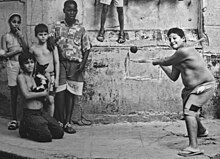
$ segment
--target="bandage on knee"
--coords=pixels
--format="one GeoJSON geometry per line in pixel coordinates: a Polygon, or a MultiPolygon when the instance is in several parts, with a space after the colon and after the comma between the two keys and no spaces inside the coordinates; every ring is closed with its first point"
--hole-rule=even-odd
{"type": "Polygon", "coordinates": [[[200,111],[198,111],[202,108],[198,106],[192,104],[189,109],[186,109],[185,107],[184,111],[184,115],[191,116],[195,116],[199,115],[200,111]]]}
{"type": "Polygon", "coordinates": [[[199,108],[200,109],[202,108],[198,106],[192,104],[190,108],[188,109],[191,111],[198,112],[199,108]]]}

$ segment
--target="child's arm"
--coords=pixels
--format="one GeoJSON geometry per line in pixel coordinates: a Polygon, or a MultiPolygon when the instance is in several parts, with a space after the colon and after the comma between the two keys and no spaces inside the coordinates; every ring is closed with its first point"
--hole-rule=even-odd
{"type": "Polygon", "coordinates": [[[53,52],[54,54],[53,53],[54,60],[55,74],[55,88],[57,88],[59,84],[59,79],[60,69],[60,65],[58,51],[57,47],[55,45],[55,48],[53,52]]]}
{"type": "Polygon", "coordinates": [[[22,52],[22,48],[12,51],[9,52],[6,44],[6,37],[7,36],[3,35],[1,41],[1,47],[4,51],[5,49],[5,54],[2,55],[2,57],[7,58],[9,58],[22,52]]]}
{"type": "Polygon", "coordinates": [[[24,77],[21,73],[18,77],[18,83],[20,87],[21,92],[23,95],[25,99],[33,99],[46,96],[48,95],[48,91],[46,90],[42,92],[30,92],[28,89],[25,78],[24,77]]]}
{"type": "Polygon", "coordinates": [[[144,59],[130,59],[130,61],[137,63],[152,63],[154,59],[152,58],[147,59],[143,58],[144,59]]]}
{"type": "Polygon", "coordinates": [[[171,70],[170,67],[166,66],[161,66],[160,64],[160,66],[169,78],[173,81],[175,81],[179,78],[180,72],[178,69],[173,66],[171,70]]]}
{"type": "Polygon", "coordinates": [[[28,44],[26,42],[22,33],[19,29],[17,29],[16,34],[17,36],[20,41],[23,52],[27,52],[28,50],[28,44]]]}
{"type": "Polygon", "coordinates": [[[80,65],[77,71],[80,72],[82,72],[84,69],[89,55],[90,51],[91,50],[86,50],[84,53],[84,55],[81,63],[80,64],[80,65]]]}
{"type": "Polygon", "coordinates": [[[159,65],[166,66],[175,65],[180,63],[185,60],[186,60],[187,56],[188,58],[188,54],[186,50],[187,49],[179,49],[181,50],[177,50],[172,56],[168,57],[154,59],[152,63],[154,65],[159,65]]]}

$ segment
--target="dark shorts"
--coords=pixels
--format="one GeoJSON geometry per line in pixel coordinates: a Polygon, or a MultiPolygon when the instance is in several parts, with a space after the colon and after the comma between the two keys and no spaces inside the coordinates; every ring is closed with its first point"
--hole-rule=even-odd
{"type": "Polygon", "coordinates": [[[79,73],[78,74],[77,70],[79,67],[80,63],[78,62],[71,61],[67,60],[63,60],[61,61],[60,62],[60,70],[59,81],[59,85],[67,84],[65,83],[69,80],[70,81],[82,82],[84,81],[83,72],[79,73]]]}
{"type": "Polygon", "coordinates": [[[63,129],[60,126],[56,120],[41,110],[36,110],[24,109],[23,112],[23,118],[20,123],[19,132],[19,133],[21,137],[26,137],[32,140],[40,142],[49,142],[53,140],[51,139],[59,139],[63,137],[64,133],[63,129]]]}

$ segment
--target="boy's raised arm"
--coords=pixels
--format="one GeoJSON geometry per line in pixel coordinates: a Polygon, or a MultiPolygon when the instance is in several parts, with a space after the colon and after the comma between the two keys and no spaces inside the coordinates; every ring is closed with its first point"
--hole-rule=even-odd
{"type": "Polygon", "coordinates": [[[158,58],[154,60],[153,60],[152,64],[155,65],[160,65],[165,66],[176,65],[180,63],[185,60],[186,60],[187,56],[187,54],[185,50],[183,49],[179,50],[178,50],[171,56],[162,58],[158,58]]]}
{"type": "Polygon", "coordinates": [[[169,78],[173,81],[175,81],[179,78],[180,72],[178,69],[173,66],[172,69],[168,66],[164,66],[160,65],[160,66],[169,78]]]}

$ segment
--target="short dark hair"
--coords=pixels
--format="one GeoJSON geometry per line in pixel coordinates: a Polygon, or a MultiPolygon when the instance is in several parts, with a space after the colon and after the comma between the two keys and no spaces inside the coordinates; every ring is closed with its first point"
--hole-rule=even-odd
{"type": "Polygon", "coordinates": [[[64,7],[65,9],[68,5],[73,4],[77,9],[78,7],[77,3],[73,0],[66,0],[64,3],[64,7]]]}
{"type": "Polygon", "coordinates": [[[8,20],[8,23],[10,23],[14,17],[19,17],[19,18],[21,22],[21,15],[17,13],[12,13],[14,14],[11,14],[8,20]]]}
{"type": "Polygon", "coordinates": [[[179,28],[175,27],[177,28],[172,28],[168,30],[167,35],[169,38],[170,34],[174,33],[178,35],[182,38],[185,38],[185,34],[183,30],[179,28]]]}
{"type": "Polygon", "coordinates": [[[35,35],[36,37],[38,33],[43,32],[47,32],[48,33],[49,32],[48,29],[47,25],[46,25],[42,23],[41,23],[37,25],[36,24],[34,31],[35,31],[35,35]]]}
{"type": "Polygon", "coordinates": [[[20,67],[24,72],[25,70],[24,66],[25,62],[26,62],[30,59],[34,61],[35,63],[36,61],[36,60],[33,54],[29,52],[23,52],[25,53],[21,53],[19,56],[19,60],[18,58],[20,67]]]}

